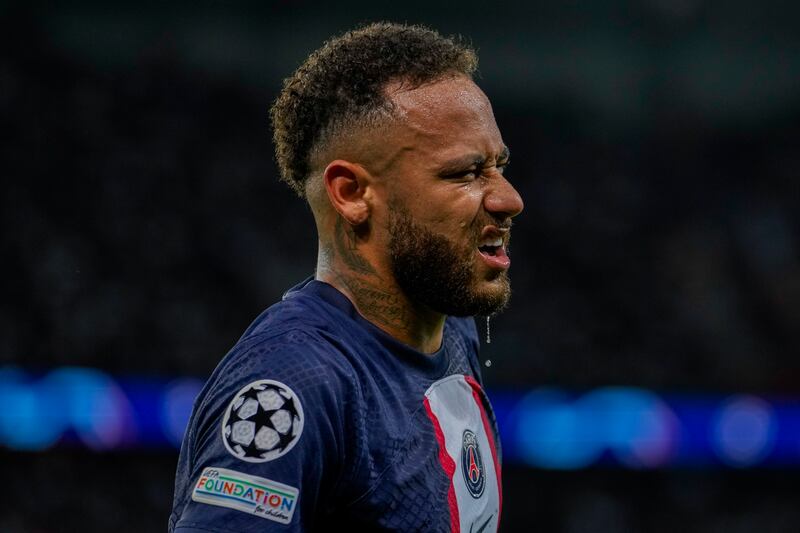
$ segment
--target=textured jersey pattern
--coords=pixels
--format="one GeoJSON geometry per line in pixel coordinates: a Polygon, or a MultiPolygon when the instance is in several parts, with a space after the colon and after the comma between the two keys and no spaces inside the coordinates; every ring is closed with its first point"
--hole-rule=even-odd
{"type": "MultiPolygon", "coordinates": [[[[169,525],[170,531],[300,531],[323,530],[334,523],[348,529],[362,531],[459,531],[459,524],[447,501],[454,483],[464,483],[455,474],[451,480],[443,467],[440,444],[425,405],[427,389],[449,376],[468,376],[480,383],[477,355],[478,339],[472,319],[447,318],[441,350],[427,357],[394,340],[361,317],[343,295],[327,284],[306,280],[260,316],[218,366],[197,399],[183,443],[177,470],[174,505],[169,525]],[[260,463],[245,462],[229,452],[223,444],[221,422],[235,394],[250,383],[267,379],[283,383],[296,393],[302,403],[305,420],[301,436],[292,450],[274,460],[260,463]],[[191,500],[192,490],[206,467],[223,468],[296,488],[299,494],[291,522],[285,525],[237,510],[191,500]]],[[[483,408],[491,421],[488,438],[497,441],[497,429],[487,401],[483,408]]],[[[499,485],[495,482],[482,506],[499,500],[499,485]]],[[[495,464],[489,449],[482,451],[484,464],[495,464]]],[[[462,401],[475,403],[470,391],[462,401]]],[[[463,514],[469,516],[481,514],[467,509],[463,514]]]]}

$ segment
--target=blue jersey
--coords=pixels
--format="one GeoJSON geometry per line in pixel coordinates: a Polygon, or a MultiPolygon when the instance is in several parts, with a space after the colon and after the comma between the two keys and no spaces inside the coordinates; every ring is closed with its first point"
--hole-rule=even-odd
{"type": "Polygon", "coordinates": [[[183,441],[177,470],[174,503],[169,522],[169,532],[212,531],[229,532],[330,530],[334,525],[351,531],[496,531],[502,505],[499,440],[494,416],[480,382],[477,333],[473,319],[447,317],[441,347],[435,354],[423,354],[399,342],[363,318],[343,294],[324,282],[306,279],[258,317],[215,370],[198,397],[183,441]]]}

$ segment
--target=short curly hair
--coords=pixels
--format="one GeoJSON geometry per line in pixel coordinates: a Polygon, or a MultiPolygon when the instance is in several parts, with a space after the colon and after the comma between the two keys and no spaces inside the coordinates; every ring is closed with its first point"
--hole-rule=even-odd
{"type": "Polygon", "coordinates": [[[344,126],[373,124],[393,112],[383,89],[394,80],[417,86],[454,74],[462,74],[471,78],[477,68],[477,56],[474,50],[459,37],[444,37],[432,29],[421,26],[381,22],[367,25],[345,33],[328,41],[319,49],[312,53],[293,75],[285,80],[282,91],[270,110],[277,161],[282,179],[301,197],[305,197],[305,184],[312,169],[312,156],[330,140],[332,134],[344,126]]]}

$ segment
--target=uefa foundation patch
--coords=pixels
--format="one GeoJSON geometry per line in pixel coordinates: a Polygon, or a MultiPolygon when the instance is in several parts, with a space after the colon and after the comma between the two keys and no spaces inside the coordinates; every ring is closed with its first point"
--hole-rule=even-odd
{"type": "Polygon", "coordinates": [[[295,509],[299,493],[296,488],[267,479],[223,468],[208,467],[204,469],[192,492],[192,501],[229,508],[285,524],[290,524],[295,509]]]}

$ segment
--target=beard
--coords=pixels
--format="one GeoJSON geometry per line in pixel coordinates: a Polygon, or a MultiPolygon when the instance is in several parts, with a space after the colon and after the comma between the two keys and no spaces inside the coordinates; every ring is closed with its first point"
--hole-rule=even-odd
{"type": "Polygon", "coordinates": [[[403,206],[394,204],[390,212],[389,227],[389,250],[393,275],[400,288],[412,302],[420,303],[439,313],[455,316],[490,315],[500,312],[507,306],[511,294],[509,278],[506,271],[492,271],[485,280],[491,284],[485,288],[480,287],[482,280],[478,277],[475,258],[481,226],[475,225],[475,240],[463,246],[444,235],[435,233],[423,226],[416,224],[407,209],[403,206]]]}

